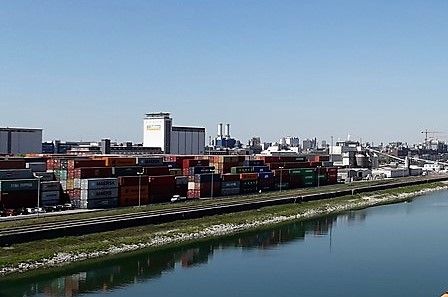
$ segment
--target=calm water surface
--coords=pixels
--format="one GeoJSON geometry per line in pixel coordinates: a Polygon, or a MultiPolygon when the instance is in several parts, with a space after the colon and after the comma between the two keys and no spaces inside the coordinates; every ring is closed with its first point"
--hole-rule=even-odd
{"type": "Polygon", "coordinates": [[[377,207],[326,218],[291,224],[267,230],[155,253],[142,252],[134,255],[68,267],[61,270],[15,279],[0,280],[0,296],[192,296],[196,297],[225,296],[300,296],[304,297],[341,296],[400,296],[413,297],[438,296],[448,288],[448,192],[437,192],[409,203],[377,207]]]}

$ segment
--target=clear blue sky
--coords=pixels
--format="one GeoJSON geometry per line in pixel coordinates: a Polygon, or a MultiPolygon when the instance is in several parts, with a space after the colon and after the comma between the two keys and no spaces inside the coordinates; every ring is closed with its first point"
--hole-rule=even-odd
{"type": "Polygon", "coordinates": [[[214,136],[217,122],[231,122],[234,136],[245,140],[252,135],[261,136],[265,140],[274,140],[283,135],[324,138],[352,136],[378,142],[395,140],[416,141],[423,139],[419,132],[425,128],[447,131],[448,89],[448,1],[383,1],[335,0],[323,1],[227,1],[98,1],[1,1],[0,12],[0,126],[44,127],[44,139],[95,140],[104,137],[120,140],[142,141],[142,118],[145,112],[172,111],[175,124],[204,126],[214,136]]]}

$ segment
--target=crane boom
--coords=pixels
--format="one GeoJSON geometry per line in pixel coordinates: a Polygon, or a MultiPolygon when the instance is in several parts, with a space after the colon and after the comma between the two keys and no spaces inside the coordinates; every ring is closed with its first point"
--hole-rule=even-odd
{"type": "MultiPolygon", "coordinates": [[[[404,163],[405,161],[406,160],[395,156],[393,156],[388,154],[380,151],[369,148],[366,148],[368,151],[386,156],[390,158],[404,163]]],[[[415,161],[427,163],[432,164],[439,164],[443,165],[448,166],[448,163],[445,162],[435,161],[428,160],[414,157],[409,157],[410,160],[415,160],[415,161]]]]}
{"type": "Polygon", "coordinates": [[[445,132],[437,131],[430,131],[427,129],[424,130],[426,131],[421,131],[422,134],[425,134],[425,143],[429,142],[428,141],[428,134],[442,134],[445,132]]]}

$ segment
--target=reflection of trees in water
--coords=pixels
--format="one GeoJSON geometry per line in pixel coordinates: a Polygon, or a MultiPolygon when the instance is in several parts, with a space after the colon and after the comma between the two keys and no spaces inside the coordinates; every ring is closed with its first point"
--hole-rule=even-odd
{"type": "MultiPolygon", "coordinates": [[[[304,240],[306,236],[320,236],[327,235],[329,231],[336,222],[337,216],[332,216],[323,218],[290,224],[267,230],[248,233],[224,239],[197,244],[192,247],[182,248],[143,255],[141,254],[90,264],[84,270],[67,271],[66,275],[57,277],[47,275],[33,279],[16,281],[7,286],[1,285],[0,296],[31,296],[41,292],[46,296],[75,296],[85,292],[106,291],[116,288],[123,287],[150,279],[161,277],[163,272],[173,270],[177,266],[188,268],[207,263],[215,249],[237,248],[248,249],[268,249],[290,241],[304,240]]],[[[359,218],[350,213],[339,217],[348,220],[365,220],[365,214],[359,218]]]]}

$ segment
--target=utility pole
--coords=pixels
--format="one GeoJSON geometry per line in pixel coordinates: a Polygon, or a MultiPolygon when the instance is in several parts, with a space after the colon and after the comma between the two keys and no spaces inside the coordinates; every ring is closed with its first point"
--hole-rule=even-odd
{"type": "Polygon", "coordinates": [[[279,189],[281,193],[282,191],[282,182],[283,168],[285,167],[279,167],[280,171],[280,182],[279,189]]]}

